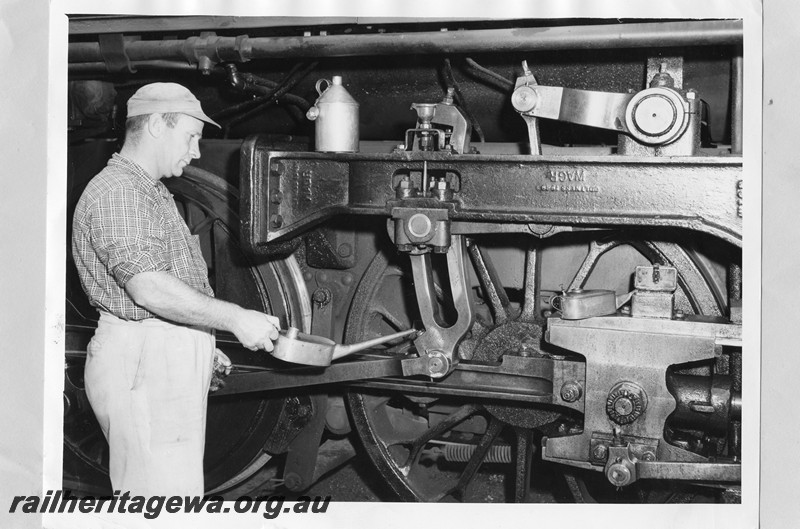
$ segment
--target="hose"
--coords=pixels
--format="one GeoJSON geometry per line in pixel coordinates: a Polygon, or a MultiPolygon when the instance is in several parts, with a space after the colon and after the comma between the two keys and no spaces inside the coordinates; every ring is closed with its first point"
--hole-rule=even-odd
{"type": "Polygon", "coordinates": [[[514,87],[514,83],[503,77],[499,74],[480,65],[477,62],[470,58],[466,58],[467,71],[474,76],[503,91],[512,91],[514,87]]]}
{"type": "MultiPolygon", "coordinates": [[[[252,100],[223,110],[216,114],[226,115],[234,111],[254,105],[250,110],[231,119],[223,128],[223,137],[227,137],[230,128],[254,115],[262,112],[266,108],[280,102],[284,102],[298,107],[305,113],[311,106],[304,98],[287,93],[293,88],[306,76],[317,67],[318,61],[304,64],[296,64],[281,81],[277,83],[249,74],[245,76],[246,80],[242,88],[251,90],[263,94],[252,100]]],[[[232,79],[237,73],[235,65],[229,65],[228,70],[232,79]]]]}

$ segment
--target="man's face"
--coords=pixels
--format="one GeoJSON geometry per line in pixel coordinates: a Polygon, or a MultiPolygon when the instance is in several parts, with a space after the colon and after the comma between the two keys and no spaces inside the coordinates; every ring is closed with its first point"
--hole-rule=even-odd
{"type": "Polygon", "coordinates": [[[181,114],[173,127],[166,126],[162,137],[161,154],[161,171],[163,176],[168,177],[181,175],[185,166],[189,164],[191,160],[200,158],[199,141],[202,136],[203,122],[193,117],[181,114]]]}

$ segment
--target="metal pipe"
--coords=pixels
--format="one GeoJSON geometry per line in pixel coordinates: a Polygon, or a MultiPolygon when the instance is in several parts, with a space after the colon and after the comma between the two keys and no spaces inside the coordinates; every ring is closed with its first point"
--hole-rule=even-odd
{"type": "Polygon", "coordinates": [[[743,146],[743,110],[744,106],[743,87],[744,76],[743,75],[743,60],[742,56],[737,56],[732,59],[731,72],[732,83],[731,92],[731,154],[742,154],[743,146]]]}
{"type": "MultiPolygon", "coordinates": [[[[190,37],[184,40],[163,40],[157,41],[126,39],[123,46],[130,61],[169,59],[196,62],[201,55],[216,61],[244,61],[252,59],[318,57],[328,57],[447,53],[468,53],[484,51],[503,52],[524,52],[544,50],[585,49],[615,49],[626,48],[725,45],[741,44],[743,36],[743,26],[741,20],[714,20],[710,21],[693,21],[575,26],[544,28],[517,28],[409,33],[398,34],[394,33],[351,35],[334,35],[298,37],[190,37]]],[[[69,63],[102,62],[99,43],[75,42],[69,44],[69,63]]]]}
{"type": "MultiPolygon", "coordinates": [[[[197,64],[188,63],[184,60],[147,60],[143,61],[132,62],[131,65],[135,70],[144,69],[150,70],[155,69],[177,70],[194,71],[198,70],[197,64]]],[[[90,73],[94,74],[99,73],[108,73],[108,69],[105,62],[81,62],[77,63],[72,63],[68,65],[69,74],[90,73]]]]}

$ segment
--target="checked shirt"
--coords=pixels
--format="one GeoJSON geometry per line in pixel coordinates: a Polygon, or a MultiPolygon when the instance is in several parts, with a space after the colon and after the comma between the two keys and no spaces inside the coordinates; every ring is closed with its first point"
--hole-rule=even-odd
{"type": "Polygon", "coordinates": [[[106,167],[90,181],[79,201],[73,219],[73,255],[83,287],[92,305],[125,320],[140,320],[157,316],[134,302],[124,289],[127,282],[138,273],[149,271],[167,272],[207,295],[214,296],[208,281],[206,264],[201,252],[198,237],[191,234],[185,222],[178,212],[172,196],[161,181],[152,179],[139,165],[115,153],[106,167]]]}

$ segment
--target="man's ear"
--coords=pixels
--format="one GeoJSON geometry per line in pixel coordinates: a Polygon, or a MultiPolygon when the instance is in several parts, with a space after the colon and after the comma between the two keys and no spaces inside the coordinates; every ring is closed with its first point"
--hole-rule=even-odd
{"type": "Polygon", "coordinates": [[[160,138],[166,126],[165,122],[162,115],[157,113],[149,115],[147,126],[147,130],[151,137],[156,138],[160,138]]]}

